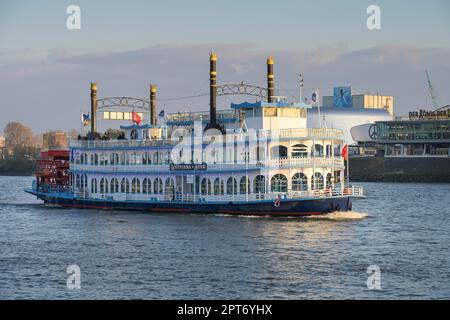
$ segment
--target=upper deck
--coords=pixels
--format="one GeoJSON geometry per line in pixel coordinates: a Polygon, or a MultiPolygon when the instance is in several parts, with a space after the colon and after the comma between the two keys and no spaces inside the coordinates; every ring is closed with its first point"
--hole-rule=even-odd
{"type": "MultiPolygon", "coordinates": [[[[166,138],[168,139],[150,139],[128,140],[72,140],[69,142],[70,148],[85,149],[106,149],[129,148],[171,148],[179,143],[178,139],[166,138]]],[[[255,133],[255,137],[259,141],[270,139],[314,140],[321,140],[325,139],[330,140],[342,140],[343,136],[342,130],[326,128],[302,128],[300,129],[261,130],[255,133]]]]}

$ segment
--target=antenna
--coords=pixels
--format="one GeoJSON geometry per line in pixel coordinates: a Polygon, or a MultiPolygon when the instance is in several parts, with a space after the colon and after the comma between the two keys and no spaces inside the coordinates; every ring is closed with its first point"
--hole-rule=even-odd
{"type": "Polygon", "coordinates": [[[426,69],[427,84],[428,82],[429,96],[431,97],[432,103],[432,107],[435,109],[437,109],[441,107],[441,105],[438,101],[438,99],[435,92],[430,79],[428,71],[426,69]]]}

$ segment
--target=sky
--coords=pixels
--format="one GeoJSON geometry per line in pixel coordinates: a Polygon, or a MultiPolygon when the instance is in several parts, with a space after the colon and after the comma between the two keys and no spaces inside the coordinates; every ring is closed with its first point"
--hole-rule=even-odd
{"type": "MultiPolygon", "coordinates": [[[[274,55],[277,94],[285,95],[294,101],[298,96],[298,75],[303,73],[306,95],[315,88],[319,88],[322,95],[331,95],[333,86],[349,85],[358,93],[370,92],[394,96],[395,114],[406,115],[409,111],[432,104],[428,97],[425,70],[429,71],[437,96],[443,105],[450,104],[450,0],[416,1],[395,0],[289,1],[242,1],[191,0],[140,1],[30,0],[18,1],[0,0],[0,131],[11,121],[23,122],[37,132],[79,128],[80,111],[89,111],[89,82],[98,82],[99,97],[115,96],[148,97],[148,86],[152,83],[158,86],[158,109],[164,109],[168,112],[188,110],[208,110],[208,96],[182,100],[164,100],[170,98],[204,94],[208,92],[208,54],[214,50],[218,54],[218,83],[247,83],[265,86],[265,61],[268,55],[274,55]],[[67,7],[74,4],[81,8],[81,30],[70,30],[66,27],[67,7]],[[381,10],[381,30],[369,30],[366,25],[368,5],[377,4],[381,10]]],[[[218,98],[219,109],[226,109],[231,101],[240,102],[245,98],[239,96],[232,99],[218,98]]]]}

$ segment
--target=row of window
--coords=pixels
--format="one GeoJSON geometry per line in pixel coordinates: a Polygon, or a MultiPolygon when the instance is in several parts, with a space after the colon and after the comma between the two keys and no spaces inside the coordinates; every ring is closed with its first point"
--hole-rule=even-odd
{"type": "MultiPolygon", "coordinates": [[[[127,178],[118,179],[113,177],[109,182],[107,178],[102,178],[98,181],[96,177],[91,180],[90,189],[92,193],[108,193],[159,194],[172,194],[175,190],[175,184],[173,178],[167,178],[164,183],[161,178],[155,178],[153,181],[149,178],[144,178],[141,185],[140,178],[133,178],[131,181],[127,178]]],[[[251,194],[251,183],[249,177],[243,176],[238,180],[233,177],[229,177],[226,181],[226,189],[224,179],[217,178],[212,181],[208,178],[202,178],[200,185],[200,193],[203,195],[224,195],[225,193],[230,195],[237,194],[251,194]]],[[[288,192],[288,180],[286,176],[282,174],[275,174],[270,181],[270,192],[288,192]]],[[[331,173],[327,174],[326,180],[321,173],[317,172],[310,178],[311,182],[310,189],[318,190],[331,187],[331,173]]],[[[292,182],[291,191],[308,191],[308,177],[303,173],[297,173],[292,176],[292,182]]],[[[266,193],[266,177],[262,175],[258,175],[253,180],[253,193],[266,193]]],[[[75,186],[82,189],[87,188],[87,176],[77,174],[75,180],[75,186]]]]}
{"type": "Polygon", "coordinates": [[[144,164],[142,165],[161,164],[168,164],[170,161],[170,151],[165,152],[158,152],[154,153],[146,152],[141,153],[141,152],[126,153],[96,154],[98,153],[90,154],[89,158],[87,153],[82,153],[76,156],[72,161],[76,164],[106,165],[137,165],[144,164]]]}
{"type": "MultiPolygon", "coordinates": [[[[106,165],[137,165],[166,164],[170,163],[170,151],[163,152],[141,152],[123,153],[99,154],[95,153],[89,155],[86,153],[77,154],[73,160],[77,164],[106,165]]],[[[331,145],[327,145],[324,153],[324,148],[321,144],[316,144],[308,150],[308,147],[302,144],[297,144],[292,146],[291,157],[305,157],[312,156],[321,157],[325,156],[330,157],[332,154],[331,149],[331,145]]],[[[278,145],[270,149],[271,158],[288,158],[288,148],[284,146],[278,145]]],[[[266,158],[264,147],[256,147],[256,157],[258,161],[260,161],[266,158]]],[[[334,154],[340,155],[339,150],[335,150],[334,154]]],[[[179,154],[180,158],[182,158],[183,154],[179,154]]]]}

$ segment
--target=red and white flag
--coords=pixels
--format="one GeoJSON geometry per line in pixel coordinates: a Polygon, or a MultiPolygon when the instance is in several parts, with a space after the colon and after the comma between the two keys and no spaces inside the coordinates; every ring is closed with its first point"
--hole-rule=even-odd
{"type": "Polygon", "coordinates": [[[133,110],[132,113],[132,122],[137,123],[135,124],[139,125],[141,121],[142,120],[140,115],[139,114],[134,112],[133,110]]]}

